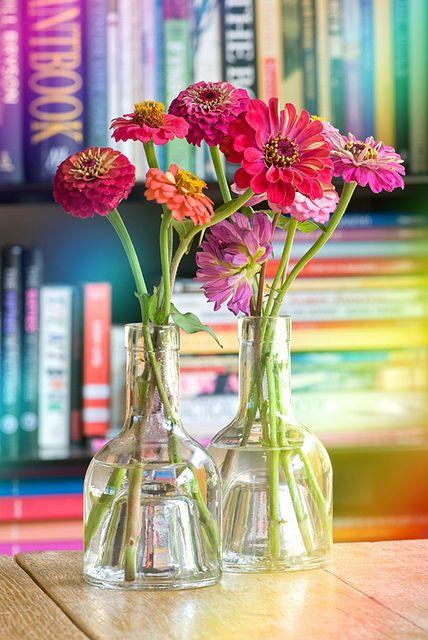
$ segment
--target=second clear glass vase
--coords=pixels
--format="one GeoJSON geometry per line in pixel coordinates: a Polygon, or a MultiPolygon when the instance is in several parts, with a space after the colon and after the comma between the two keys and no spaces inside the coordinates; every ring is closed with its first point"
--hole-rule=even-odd
{"type": "Polygon", "coordinates": [[[178,330],[176,326],[146,327],[137,323],[126,327],[128,356],[127,361],[127,410],[123,430],[96,454],[87,471],[84,490],[85,528],[84,575],[87,582],[101,587],[120,589],[181,589],[207,586],[215,583],[221,576],[220,515],[221,503],[220,477],[215,465],[205,450],[184,431],[179,418],[178,395],[178,330]]]}
{"type": "Polygon", "coordinates": [[[291,321],[289,317],[255,318],[240,318],[240,399],[238,412],[234,420],[213,439],[209,449],[221,471],[223,487],[223,560],[225,570],[249,572],[254,571],[282,571],[321,567],[329,557],[332,540],[332,472],[328,453],[317,437],[297,421],[292,412],[290,349],[291,321]]]}

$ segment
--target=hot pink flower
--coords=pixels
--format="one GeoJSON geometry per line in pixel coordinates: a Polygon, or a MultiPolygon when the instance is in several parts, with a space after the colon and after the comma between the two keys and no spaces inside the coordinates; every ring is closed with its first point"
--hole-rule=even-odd
{"type": "Polygon", "coordinates": [[[393,147],[385,145],[382,141],[377,141],[372,137],[368,137],[363,141],[358,140],[351,132],[347,136],[343,136],[332,127],[329,129],[325,127],[325,135],[331,146],[331,157],[333,161],[335,176],[341,176],[345,182],[355,181],[362,187],[368,186],[376,194],[383,190],[390,191],[398,187],[404,188],[403,176],[405,172],[402,159],[393,147]]]}
{"type": "Polygon", "coordinates": [[[206,183],[188,171],[179,168],[176,164],[171,164],[166,173],[153,167],[146,173],[146,188],[145,195],[148,200],[154,200],[160,204],[166,204],[172,213],[172,217],[177,220],[183,220],[186,216],[196,225],[203,225],[209,222],[214,212],[212,200],[201,191],[207,187],[206,183]]]}
{"type": "Polygon", "coordinates": [[[164,112],[164,106],[159,102],[151,100],[135,104],[133,113],[126,114],[113,120],[111,126],[113,130],[112,136],[116,141],[123,140],[138,140],[144,143],[152,141],[157,145],[163,145],[175,138],[184,138],[188,130],[188,125],[184,119],[164,112]]]}
{"type": "Polygon", "coordinates": [[[230,218],[211,227],[206,234],[200,250],[196,255],[196,261],[198,266],[197,279],[202,283],[202,287],[208,300],[215,303],[214,310],[217,310],[228,300],[227,308],[236,315],[240,312],[248,315],[250,311],[250,303],[256,281],[255,277],[271,253],[271,247],[272,225],[267,215],[263,213],[257,213],[252,216],[251,221],[241,213],[235,213],[230,218]]]}
{"type": "Polygon", "coordinates": [[[292,204],[288,207],[284,213],[288,213],[297,220],[301,222],[311,219],[322,224],[327,223],[331,213],[335,211],[339,198],[338,194],[333,185],[323,185],[323,197],[312,200],[298,192],[296,192],[295,198],[292,204]]]}
{"type": "Polygon", "coordinates": [[[229,126],[226,148],[226,157],[231,160],[239,158],[242,166],[235,174],[235,181],[238,188],[242,189],[251,187],[256,194],[266,193],[268,201],[283,210],[293,203],[296,190],[312,199],[321,198],[323,194],[322,184],[331,183],[332,171],[332,162],[329,157],[330,147],[322,134],[322,122],[312,121],[308,112],[304,110],[298,115],[295,108],[290,102],[278,114],[278,98],[271,98],[268,106],[259,99],[251,100],[245,112],[229,126]],[[231,143],[234,154],[227,153],[227,147],[231,143]]]}
{"type": "Polygon", "coordinates": [[[226,134],[230,123],[245,109],[250,99],[246,89],[237,89],[227,82],[201,82],[191,85],[180,93],[172,102],[169,108],[169,113],[183,117],[189,125],[189,130],[186,138],[190,143],[200,146],[202,139],[210,146],[218,145],[226,134]]]}
{"type": "Polygon", "coordinates": [[[123,154],[110,148],[90,147],[69,157],[60,164],[54,178],[54,200],[61,205],[66,212],[76,217],[93,217],[94,213],[104,216],[109,214],[121,201],[127,198],[135,182],[135,168],[123,154]]]}

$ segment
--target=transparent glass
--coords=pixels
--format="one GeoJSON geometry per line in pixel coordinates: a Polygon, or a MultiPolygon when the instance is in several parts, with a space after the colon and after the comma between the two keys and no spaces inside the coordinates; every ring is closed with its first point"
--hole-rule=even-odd
{"type": "Polygon", "coordinates": [[[209,449],[221,472],[223,487],[223,561],[225,570],[246,572],[257,571],[280,571],[304,569],[322,566],[329,557],[332,541],[332,471],[328,453],[317,437],[297,421],[293,414],[291,400],[291,388],[290,343],[291,321],[289,317],[249,318],[240,319],[240,399],[237,415],[231,423],[214,437],[209,449]]]}
{"type": "Polygon", "coordinates": [[[178,385],[178,357],[179,335],[176,326],[148,327],[135,324],[126,326],[127,360],[127,405],[124,426],[119,435],[110,441],[95,455],[88,468],[84,486],[85,525],[84,577],[88,583],[108,588],[125,589],[181,589],[213,585],[221,576],[221,481],[215,465],[205,450],[184,431],[179,418],[178,385]]]}

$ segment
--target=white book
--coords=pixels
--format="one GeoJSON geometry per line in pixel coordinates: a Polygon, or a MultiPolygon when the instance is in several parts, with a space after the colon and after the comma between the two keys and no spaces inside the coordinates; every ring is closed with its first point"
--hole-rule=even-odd
{"type": "Polygon", "coordinates": [[[40,297],[40,348],[39,383],[39,445],[41,449],[50,449],[67,450],[70,442],[71,371],[72,351],[72,312],[73,290],[72,286],[46,286],[41,288],[40,297]]]}
{"type": "Polygon", "coordinates": [[[110,348],[111,393],[110,403],[111,429],[112,434],[116,434],[122,428],[125,414],[126,392],[125,388],[126,384],[126,363],[125,334],[125,327],[122,325],[114,325],[111,327],[110,348]]]}

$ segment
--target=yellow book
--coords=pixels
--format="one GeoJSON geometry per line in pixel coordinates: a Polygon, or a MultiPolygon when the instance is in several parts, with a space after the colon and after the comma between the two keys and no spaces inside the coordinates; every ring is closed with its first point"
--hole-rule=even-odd
{"type": "MultiPolygon", "coordinates": [[[[291,291],[305,290],[344,290],[367,289],[378,289],[382,290],[387,289],[408,288],[417,289],[428,288],[428,275],[418,275],[375,276],[365,276],[318,278],[297,278],[293,284],[291,291]]],[[[269,281],[266,286],[269,287],[269,281]]]]}
{"type": "Polygon", "coordinates": [[[258,88],[258,97],[267,102],[270,98],[279,96],[281,92],[282,68],[282,55],[281,0],[256,0],[255,4],[256,12],[256,36],[257,58],[258,88]]]}
{"type": "Polygon", "coordinates": [[[375,137],[389,145],[395,146],[395,126],[393,72],[392,25],[392,0],[376,0],[373,2],[375,55],[374,76],[375,102],[375,137]]]}

